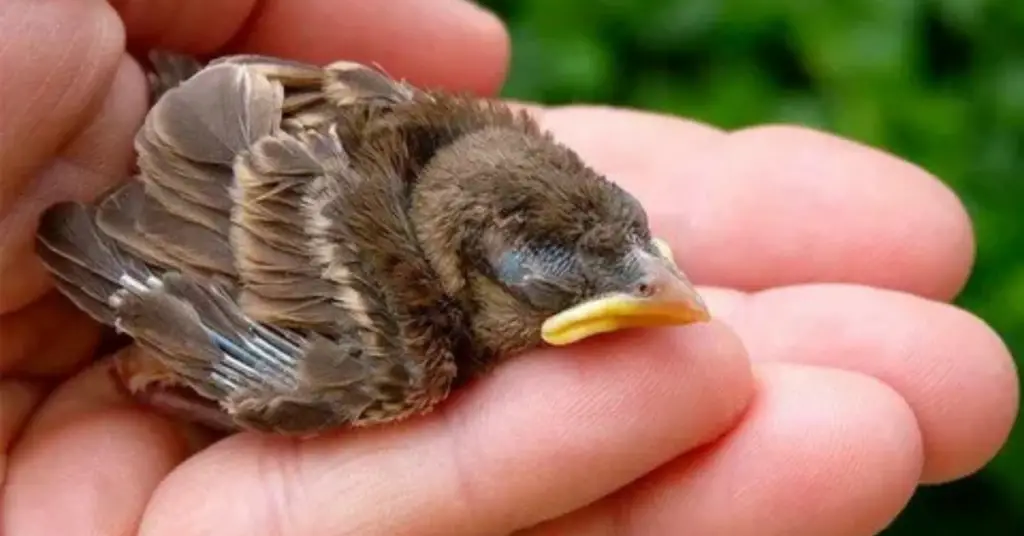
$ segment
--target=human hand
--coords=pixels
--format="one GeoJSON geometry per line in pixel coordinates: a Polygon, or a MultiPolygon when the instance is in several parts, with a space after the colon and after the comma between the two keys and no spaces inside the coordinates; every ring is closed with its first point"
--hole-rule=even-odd
{"type": "Polygon", "coordinates": [[[0,309],[2,432],[9,456],[0,514],[3,534],[300,534],[503,534],[528,527],[526,534],[872,534],[896,516],[918,483],[953,480],[982,466],[1004,441],[1017,409],[1016,373],[1001,340],[979,320],[946,304],[966,279],[974,253],[970,225],[958,201],[935,179],[898,159],[831,137],[790,127],[765,127],[726,134],[704,125],[642,113],[586,107],[535,109],[545,126],[645,202],[657,234],[669,239],[682,266],[702,288],[717,321],[679,330],[643,330],[522,356],[452,398],[438,413],[394,427],[347,432],[303,443],[240,433],[196,453],[190,430],[133,406],[116,392],[100,364],[72,374],[95,343],[97,327],[52,293],[30,250],[37,213],[60,198],[90,199],[124,174],[132,157],[131,138],[146,108],[144,80],[137,66],[124,55],[123,32],[145,44],[199,53],[219,49],[234,35],[231,48],[319,61],[347,58],[381,63],[390,73],[416,82],[491,93],[502,77],[508,48],[499,24],[454,1],[330,2],[323,0],[263,1],[258,15],[248,17],[253,0],[187,0],[166,4],[118,2],[125,29],[104,1],[5,5],[0,21],[8,46],[0,52],[0,71],[20,73],[0,83],[0,309]],[[44,401],[42,383],[60,382],[44,401]]]}

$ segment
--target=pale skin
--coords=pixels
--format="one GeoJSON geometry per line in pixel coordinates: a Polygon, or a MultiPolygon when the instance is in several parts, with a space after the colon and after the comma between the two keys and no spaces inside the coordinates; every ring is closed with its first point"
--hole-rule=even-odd
{"type": "Polygon", "coordinates": [[[533,108],[545,126],[641,199],[682,268],[698,283],[716,320],[696,327],[625,333],[520,357],[449,401],[436,414],[393,427],[340,434],[302,443],[243,434],[206,447],[196,433],[129,404],[113,388],[100,365],[85,365],[99,329],[53,293],[29,249],[36,216],[46,205],[64,198],[90,199],[123,176],[132,156],[131,137],[145,110],[144,77],[125,51],[125,42],[199,52],[245,50],[320,62],[341,58],[379,62],[390,74],[422,84],[494,93],[502,82],[509,50],[505,31],[495,19],[459,1],[201,0],[157,1],[13,0],[0,9],[0,73],[0,110],[0,442],[4,443],[0,532],[7,534],[277,535],[398,534],[538,534],[869,535],[896,517],[918,485],[956,480],[981,468],[1004,442],[1018,408],[1016,372],[1004,343],[981,319],[947,304],[965,283],[973,260],[972,226],[958,199],[934,177],[898,158],[831,136],[795,127],[758,127],[730,133],[684,119],[599,107],[533,108]]]}

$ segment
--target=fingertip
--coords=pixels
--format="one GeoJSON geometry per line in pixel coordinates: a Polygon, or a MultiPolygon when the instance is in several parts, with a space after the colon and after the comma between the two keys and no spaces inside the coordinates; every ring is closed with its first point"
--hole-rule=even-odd
{"type": "Polygon", "coordinates": [[[760,455],[777,456],[774,466],[789,468],[778,475],[761,474],[767,481],[776,480],[778,487],[786,492],[777,496],[780,500],[764,511],[790,511],[787,530],[778,530],[776,534],[804,534],[857,535],[878,533],[892,521],[907,504],[917,487],[924,464],[924,450],[918,422],[912,409],[901,395],[885,383],[864,374],[833,369],[784,364],[774,364],[756,368],[762,397],[756,410],[763,418],[758,429],[774,436],[760,447],[773,445],[772,452],[757,451],[760,455]],[[808,524],[807,512],[813,513],[808,524]]]}
{"type": "MultiPolygon", "coordinates": [[[[785,287],[754,294],[726,312],[728,319],[750,347],[754,361],[795,362],[855,371],[877,378],[898,391],[914,411],[921,430],[926,457],[922,480],[933,484],[963,477],[985,466],[1006,442],[1019,412],[1019,378],[1013,356],[999,334],[977,316],[952,305],[901,292],[846,284],[816,284],[785,287]]],[[[716,294],[708,294],[714,308],[716,294]]]]}
{"type": "Polygon", "coordinates": [[[474,35],[470,40],[480,44],[481,56],[474,62],[472,74],[470,80],[476,79],[470,90],[477,94],[487,96],[494,95],[500,92],[505,81],[510,67],[512,49],[511,36],[504,21],[493,12],[474,2],[466,2],[476,13],[471,17],[474,35]]]}
{"type": "Polygon", "coordinates": [[[10,467],[1,505],[4,530],[12,534],[134,534],[139,520],[152,492],[168,472],[186,456],[186,449],[178,434],[164,423],[130,408],[90,414],[36,436],[32,441],[18,445],[10,460],[10,467]]]}
{"type": "Polygon", "coordinates": [[[572,527],[614,527],[620,532],[634,534],[671,534],[678,533],[748,535],[848,535],[875,534],[884,528],[906,504],[916,487],[923,459],[921,443],[912,411],[897,393],[879,381],[857,373],[811,367],[775,364],[756,367],[758,394],[739,425],[716,444],[664,466],[630,488],[563,521],[560,527],[573,534],[572,527]]]}
{"type": "Polygon", "coordinates": [[[941,385],[946,388],[934,394],[952,398],[945,401],[936,400],[935,409],[920,417],[929,419],[924,422],[927,461],[922,481],[931,484],[939,484],[966,477],[987,465],[1007,442],[1017,420],[1020,402],[1020,385],[1017,367],[1009,348],[997,332],[976,315],[948,306],[949,329],[934,329],[941,339],[946,339],[949,332],[957,335],[934,344],[962,357],[938,371],[931,371],[921,380],[929,386],[941,385]]]}
{"type": "MultiPolygon", "coordinates": [[[[781,442],[782,453],[800,458],[806,453],[829,461],[838,457],[875,456],[890,469],[902,468],[903,480],[911,487],[915,486],[923,461],[923,449],[916,416],[902,395],[884,382],[865,374],[832,368],[784,363],[757,364],[754,370],[758,388],[758,396],[751,411],[769,419],[759,424],[789,434],[798,435],[812,428],[811,423],[821,424],[823,433],[807,444],[781,442]],[[858,432],[871,431],[870,438],[863,438],[858,432]],[[804,452],[787,452],[790,446],[804,452]]],[[[836,468],[862,467],[858,464],[835,463],[836,468]]]]}
{"type": "MultiPolygon", "coordinates": [[[[815,242],[838,249],[832,255],[823,247],[815,256],[808,256],[805,249],[787,249],[784,243],[776,246],[776,255],[792,255],[795,261],[785,265],[807,273],[795,276],[790,272],[785,283],[823,281],[853,281],[910,292],[935,299],[950,300],[962,289],[973,265],[975,252],[974,234],[970,216],[956,194],[944,183],[917,165],[879,149],[828,133],[803,127],[786,125],[764,125],[736,131],[730,137],[731,160],[742,173],[757,174],[766,188],[786,189],[789,200],[801,198],[800,189],[814,189],[813,195],[805,196],[814,203],[806,212],[813,214],[830,214],[830,221],[805,221],[799,226],[789,225],[807,235],[825,234],[815,242]]],[[[811,238],[794,236],[788,243],[795,245],[810,242],[811,238]]],[[[793,216],[764,209],[765,214],[784,220],[793,216]]],[[[741,281],[733,281],[733,286],[751,287],[741,281]]],[[[760,201],[768,196],[751,197],[760,201]]]]}

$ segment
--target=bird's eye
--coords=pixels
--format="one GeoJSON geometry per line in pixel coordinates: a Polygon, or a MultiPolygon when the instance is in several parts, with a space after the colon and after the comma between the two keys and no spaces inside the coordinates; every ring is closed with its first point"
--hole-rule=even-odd
{"type": "Polygon", "coordinates": [[[573,295],[572,288],[575,280],[572,276],[572,254],[562,248],[550,247],[514,249],[502,252],[493,266],[495,277],[508,289],[533,306],[543,310],[559,310],[573,295]]]}
{"type": "Polygon", "coordinates": [[[511,250],[503,253],[494,267],[496,276],[502,283],[512,286],[517,286],[523,284],[530,278],[531,272],[527,267],[527,256],[524,252],[517,250],[511,250]]]}

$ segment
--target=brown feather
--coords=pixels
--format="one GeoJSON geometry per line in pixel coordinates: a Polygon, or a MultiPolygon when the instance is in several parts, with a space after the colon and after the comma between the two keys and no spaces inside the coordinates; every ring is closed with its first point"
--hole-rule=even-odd
{"type": "Polygon", "coordinates": [[[168,51],[156,50],[149,53],[148,58],[153,68],[147,74],[151,91],[151,97],[154,102],[160,98],[169,90],[179,85],[202,69],[202,64],[194,58],[186,55],[172,53],[168,51]]]}
{"type": "Polygon", "coordinates": [[[148,243],[160,248],[167,256],[175,261],[174,267],[184,272],[215,273],[229,275],[234,273],[234,255],[227,237],[214,232],[207,228],[179,217],[168,211],[160,204],[150,197],[143,205],[135,227],[148,243]]]}
{"type": "MultiPolygon", "coordinates": [[[[312,183],[326,173],[326,161],[319,162],[306,143],[288,134],[282,132],[264,138],[239,157],[235,167],[236,184],[233,241],[235,247],[239,276],[244,283],[243,307],[256,321],[303,327],[320,331],[331,330],[336,323],[336,312],[330,302],[335,290],[333,285],[323,278],[304,230],[301,198],[312,183]],[[293,282],[288,288],[280,285],[284,278],[293,282]]],[[[336,157],[345,158],[341,151],[336,157]]]]}
{"type": "MultiPolygon", "coordinates": [[[[524,112],[516,113],[498,102],[418,89],[356,62],[336,62],[322,67],[257,55],[224,57],[203,66],[182,56],[155,56],[153,80],[159,97],[135,139],[140,174],[91,208],[58,204],[42,219],[37,248],[64,293],[94,317],[133,336],[144,351],[118,369],[137,392],[173,411],[208,412],[202,402],[160,385],[178,382],[218,405],[237,427],[301,435],[334,428],[394,421],[431,410],[454,387],[494,366],[500,359],[538,343],[539,320],[567,300],[584,298],[596,288],[569,269],[583,261],[531,253],[535,243],[580,244],[586,253],[611,260],[624,247],[646,239],[646,219],[635,200],[585,166],[574,153],[556,143],[524,112]],[[558,275],[561,294],[528,302],[497,272],[509,252],[542,264],[558,275]]],[[[587,269],[602,270],[615,262],[602,260],[587,269]]],[[[608,268],[610,286],[619,268],[608,268]]]]}
{"type": "MultiPolygon", "coordinates": [[[[118,243],[121,248],[139,259],[144,259],[146,264],[157,266],[163,269],[174,268],[181,269],[182,263],[168,252],[151,242],[139,230],[137,226],[144,205],[147,201],[143,183],[133,179],[101,200],[95,214],[96,224],[100,231],[118,243]]],[[[54,233],[41,230],[41,236],[47,236],[54,233]]]]}

